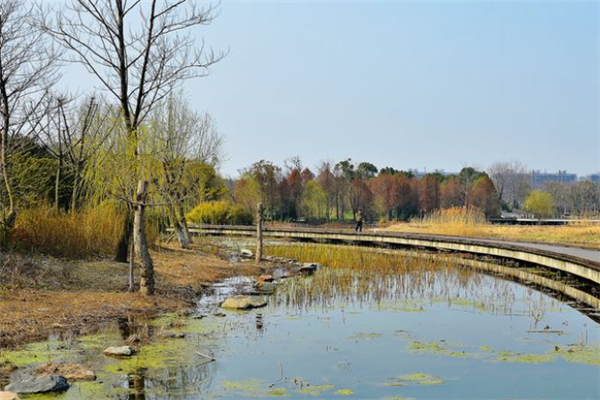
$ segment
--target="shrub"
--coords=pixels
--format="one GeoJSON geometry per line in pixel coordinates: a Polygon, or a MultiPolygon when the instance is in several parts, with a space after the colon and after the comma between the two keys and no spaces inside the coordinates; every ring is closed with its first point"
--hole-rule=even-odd
{"type": "Polygon", "coordinates": [[[191,223],[202,223],[220,225],[251,225],[253,221],[253,214],[242,207],[234,204],[228,201],[218,201],[204,202],[199,204],[190,212],[185,216],[191,223]]]}

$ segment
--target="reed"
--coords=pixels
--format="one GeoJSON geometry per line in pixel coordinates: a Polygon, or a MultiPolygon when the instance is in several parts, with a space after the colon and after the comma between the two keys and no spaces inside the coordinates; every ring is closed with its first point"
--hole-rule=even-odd
{"type": "Polygon", "coordinates": [[[600,223],[574,221],[566,225],[556,226],[542,226],[538,225],[521,226],[496,225],[488,223],[482,215],[475,209],[455,208],[434,212],[420,219],[416,219],[409,222],[396,224],[384,229],[397,232],[441,234],[445,235],[503,239],[530,242],[536,242],[577,245],[595,248],[600,248],[600,223]]]}
{"type": "Polygon", "coordinates": [[[23,210],[19,216],[12,239],[13,245],[23,250],[37,252],[54,256],[75,259],[87,258],[97,256],[111,256],[114,252],[122,230],[125,216],[111,203],[105,203],[97,207],[85,209],[76,213],[69,214],[44,206],[40,206],[23,210]]]}
{"type": "Polygon", "coordinates": [[[429,253],[351,246],[293,243],[267,246],[266,251],[268,255],[297,259],[302,262],[318,262],[326,266],[310,279],[286,279],[276,295],[276,303],[288,307],[308,308],[313,307],[332,307],[341,303],[350,304],[356,307],[373,306],[394,311],[419,312],[423,306],[438,303],[456,304],[496,313],[511,313],[516,300],[526,300],[524,304],[548,303],[548,299],[540,300],[542,295],[534,291],[525,292],[526,299],[517,299],[513,283],[480,273],[463,264],[463,259],[457,256],[444,256],[429,253]]]}

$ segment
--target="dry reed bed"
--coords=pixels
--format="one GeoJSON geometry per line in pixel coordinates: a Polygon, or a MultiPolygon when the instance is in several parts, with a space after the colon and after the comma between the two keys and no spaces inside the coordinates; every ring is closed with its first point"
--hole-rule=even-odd
{"type": "Polygon", "coordinates": [[[423,218],[406,223],[399,223],[383,229],[398,232],[434,234],[487,238],[533,242],[554,243],[590,247],[600,249],[600,224],[577,222],[573,222],[567,225],[553,226],[536,225],[532,226],[521,226],[495,225],[487,223],[483,215],[476,210],[461,208],[452,208],[434,212],[423,218]]]}

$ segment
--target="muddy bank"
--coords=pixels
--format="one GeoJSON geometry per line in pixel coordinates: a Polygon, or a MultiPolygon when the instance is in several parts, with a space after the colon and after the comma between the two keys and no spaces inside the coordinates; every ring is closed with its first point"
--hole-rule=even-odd
{"type": "Polygon", "coordinates": [[[206,242],[185,250],[164,246],[152,254],[155,262],[157,287],[157,296],[145,297],[135,293],[127,293],[128,265],[109,260],[81,261],[60,260],[39,255],[7,254],[2,255],[0,274],[0,346],[4,348],[17,346],[53,335],[59,335],[73,331],[84,334],[94,332],[100,324],[121,318],[142,317],[149,318],[167,312],[177,311],[182,312],[194,306],[198,295],[213,283],[228,277],[240,275],[259,275],[269,270],[269,265],[258,267],[250,259],[230,256],[231,251],[215,248],[207,249],[206,242]]]}

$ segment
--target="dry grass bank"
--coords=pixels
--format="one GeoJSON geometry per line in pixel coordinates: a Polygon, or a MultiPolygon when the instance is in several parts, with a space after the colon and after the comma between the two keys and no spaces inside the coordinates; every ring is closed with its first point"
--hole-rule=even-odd
{"type": "Polygon", "coordinates": [[[183,309],[189,307],[196,292],[204,285],[223,278],[240,274],[258,274],[258,269],[253,263],[234,264],[201,250],[201,244],[192,249],[182,250],[168,246],[153,254],[156,271],[157,296],[145,297],[135,293],[127,293],[128,265],[107,260],[99,261],[66,261],[39,255],[35,256],[13,253],[0,255],[0,346],[11,345],[42,338],[53,332],[62,332],[74,329],[85,330],[100,322],[133,314],[146,314],[183,309]]]}
{"type": "Polygon", "coordinates": [[[398,232],[451,235],[480,238],[489,238],[530,242],[536,242],[562,244],[596,248],[600,248],[600,224],[586,223],[575,223],[559,226],[522,226],[494,225],[487,223],[479,214],[459,209],[450,209],[435,213],[421,220],[395,224],[383,229],[398,232]]]}

